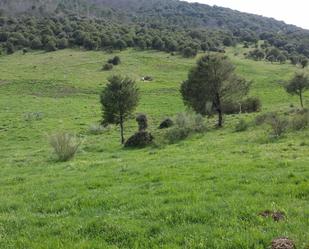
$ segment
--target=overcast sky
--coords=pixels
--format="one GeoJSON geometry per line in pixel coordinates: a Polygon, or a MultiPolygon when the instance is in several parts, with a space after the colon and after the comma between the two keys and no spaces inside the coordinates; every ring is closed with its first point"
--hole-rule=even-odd
{"type": "Polygon", "coordinates": [[[191,2],[197,2],[204,3],[210,5],[215,5],[225,7],[227,7],[241,11],[250,13],[259,14],[268,17],[272,17],[279,20],[284,21],[289,24],[293,24],[303,28],[309,29],[309,0],[247,0],[185,0],[191,2]]]}

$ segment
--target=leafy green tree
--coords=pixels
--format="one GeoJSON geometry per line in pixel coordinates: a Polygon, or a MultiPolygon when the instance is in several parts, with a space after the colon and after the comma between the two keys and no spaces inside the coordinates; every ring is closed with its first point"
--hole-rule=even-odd
{"type": "Polygon", "coordinates": [[[122,50],[128,47],[127,46],[127,45],[125,41],[121,39],[119,39],[119,41],[118,39],[114,45],[114,48],[117,49],[122,50]]]}
{"type": "Polygon", "coordinates": [[[8,54],[13,54],[15,52],[15,48],[13,44],[11,42],[7,42],[6,45],[6,50],[8,54]]]}
{"type": "Polygon", "coordinates": [[[291,64],[296,65],[299,63],[299,56],[294,55],[290,57],[291,63],[291,64]]]}
{"type": "Polygon", "coordinates": [[[287,92],[288,93],[292,95],[298,95],[300,100],[300,103],[302,108],[304,107],[303,100],[303,95],[305,91],[309,89],[309,77],[303,73],[296,73],[294,77],[285,85],[285,89],[287,92]]]}
{"type": "Polygon", "coordinates": [[[44,48],[46,48],[44,49],[48,52],[56,51],[57,50],[56,43],[54,40],[55,39],[51,39],[49,40],[48,40],[44,48]]]}
{"type": "Polygon", "coordinates": [[[62,39],[58,39],[57,42],[57,47],[60,49],[64,49],[68,47],[68,40],[65,38],[60,38],[62,39]]]}
{"type": "Polygon", "coordinates": [[[308,65],[309,62],[307,58],[302,58],[300,62],[303,69],[304,68],[308,65]]]}
{"type": "Polygon", "coordinates": [[[268,58],[266,59],[272,63],[276,61],[276,57],[273,55],[271,55],[267,57],[268,58]]]}
{"type": "Polygon", "coordinates": [[[286,62],[287,58],[287,57],[282,54],[279,54],[279,56],[277,58],[278,61],[282,64],[286,62]]]}
{"type": "Polygon", "coordinates": [[[102,124],[115,124],[120,125],[121,143],[124,144],[124,121],[130,116],[137,106],[139,99],[139,91],[134,81],[130,79],[119,76],[113,76],[108,79],[109,82],[101,94],[101,99],[100,97],[103,113],[103,119],[102,124]]]}
{"type": "Polygon", "coordinates": [[[34,49],[41,49],[43,45],[42,44],[41,40],[38,38],[34,38],[30,43],[31,48],[34,49]]]}
{"type": "Polygon", "coordinates": [[[96,50],[98,46],[98,44],[94,39],[87,36],[88,37],[85,37],[83,44],[84,48],[90,50],[96,50]]]}
{"type": "Polygon", "coordinates": [[[161,38],[157,36],[153,38],[152,45],[153,48],[159,50],[163,50],[165,45],[161,38]]]}
{"type": "Polygon", "coordinates": [[[193,49],[190,47],[186,47],[182,52],[183,57],[187,58],[194,57],[197,55],[197,51],[193,49]]]}
{"type": "Polygon", "coordinates": [[[213,109],[218,113],[218,127],[222,127],[223,123],[223,114],[222,103],[225,101],[231,101],[240,100],[249,93],[250,83],[243,79],[238,77],[234,72],[235,68],[226,56],[220,55],[207,55],[198,60],[197,65],[189,72],[188,79],[181,84],[181,93],[185,104],[193,109],[198,113],[202,115],[207,115],[208,110],[207,106],[211,104],[213,109]]]}

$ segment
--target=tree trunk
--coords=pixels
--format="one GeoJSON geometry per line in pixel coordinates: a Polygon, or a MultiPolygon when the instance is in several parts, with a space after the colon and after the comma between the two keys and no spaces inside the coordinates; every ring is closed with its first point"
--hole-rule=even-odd
{"type": "Polygon", "coordinates": [[[223,124],[223,115],[222,111],[221,100],[219,94],[217,94],[216,99],[216,107],[218,114],[218,127],[221,128],[223,124]]]}
{"type": "Polygon", "coordinates": [[[221,107],[220,107],[217,109],[218,113],[218,127],[220,127],[221,128],[223,124],[223,117],[221,107]]]}
{"type": "Polygon", "coordinates": [[[121,139],[121,144],[124,144],[125,141],[124,136],[123,119],[122,115],[121,117],[120,115],[120,125],[121,139]]]}
{"type": "Polygon", "coordinates": [[[303,109],[304,105],[303,104],[302,91],[300,91],[300,96],[299,94],[301,106],[303,109]]]}

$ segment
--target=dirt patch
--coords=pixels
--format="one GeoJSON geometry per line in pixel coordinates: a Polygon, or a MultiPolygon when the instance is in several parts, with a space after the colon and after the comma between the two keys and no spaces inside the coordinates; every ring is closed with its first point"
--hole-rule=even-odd
{"type": "Polygon", "coordinates": [[[278,221],[286,219],[285,218],[285,214],[283,212],[279,211],[274,211],[266,210],[264,211],[259,213],[260,216],[267,218],[271,217],[273,220],[278,222],[278,221]]]}
{"type": "Polygon", "coordinates": [[[283,238],[278,238],[273,240],[272,242],[271,249],[294,249],[296,248],[294,242],[291,240],[285,237],[281,237],[283,238]]]}

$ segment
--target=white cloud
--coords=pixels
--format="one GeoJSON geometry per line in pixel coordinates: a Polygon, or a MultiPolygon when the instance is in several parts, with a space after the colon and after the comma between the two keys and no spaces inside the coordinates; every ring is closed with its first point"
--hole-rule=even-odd
{"type": "Polygon", "coordinates": [[[278,20],[284,21],[289,24],[293,24],[301,27],[309,29],[309,13],[308,15],[309,7],[309,0],[295,0],[291,1],[285,0],[185,0],[191,2],[197,2],[225,7],[227,7],[241,11],[251,13],[262,15],[268,17],[272,17],[278,20]]]}

